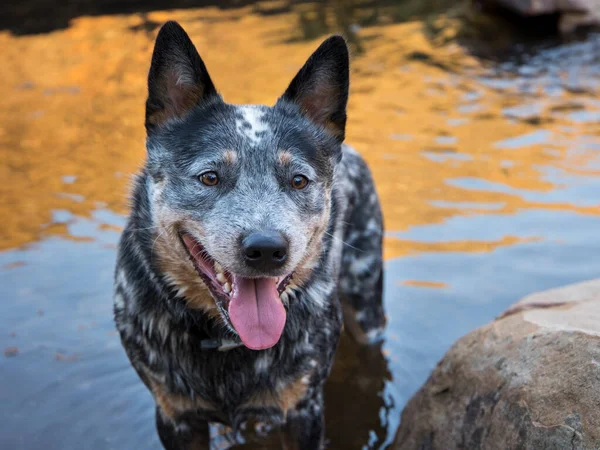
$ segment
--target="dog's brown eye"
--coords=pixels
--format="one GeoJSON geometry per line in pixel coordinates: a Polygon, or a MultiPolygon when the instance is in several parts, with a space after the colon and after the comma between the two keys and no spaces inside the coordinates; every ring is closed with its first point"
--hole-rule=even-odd
{"type": "Polygon", "coordinates": [[[218,184],[219,178],[218,180],[218,175],[214,172],[204,172],[200,177],[202,183],[208,186],[214,186],[218,184]]]}
{"type": "Polygon", "coordinates": [[[303,189],[308,185],[309,181],[305,176],[301,175],[295,175],[292,180],[292,187],[299,190],[303,189]]]}

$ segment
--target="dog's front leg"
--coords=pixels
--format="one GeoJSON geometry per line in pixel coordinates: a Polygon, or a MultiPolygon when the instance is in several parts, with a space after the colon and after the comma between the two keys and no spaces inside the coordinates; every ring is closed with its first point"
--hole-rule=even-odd
{"type": "Polygon", "coordinates": [[[158,407],[156,413],[156,421],[157,431],[161,442],[165,450],[210,450],[210,436],[209,425],[207,421],[197,419],[189,421],[183,421],[175,422],[165,417],[158,407]]]}
{"type": "Polygon", "coordinates": [[[284,450],[322,450],[324,447],[324,417],[322,393],[301,401],[295,409],[288,411],[286,422],[283,429],[282,441],[284,450]]]}

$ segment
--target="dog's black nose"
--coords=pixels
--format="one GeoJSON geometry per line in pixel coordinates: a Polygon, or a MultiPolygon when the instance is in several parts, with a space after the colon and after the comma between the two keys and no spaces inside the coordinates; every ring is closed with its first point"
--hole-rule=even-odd
{"type": "Polygon", "coordinates": [[[280,268],[285,262],[287,258],[287,254],[288,242],[281,233],[274,231],[261,231],[251,233],[242,240],[242,248],[246,263],[253,268],[266,271],[280,268]]]}

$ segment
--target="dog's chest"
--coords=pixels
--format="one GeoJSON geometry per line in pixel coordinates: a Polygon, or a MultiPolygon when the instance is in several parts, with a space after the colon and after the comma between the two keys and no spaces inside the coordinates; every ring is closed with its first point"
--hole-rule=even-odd
{"type": "Polygon", "coordinates": [[[221,352],[217,350],[194,352],[188,347],[169,363],[171,370],[162,372],[166,383],[156,383],[151,386],[155,399],[166,415],[176,417],[195,411],[209,419],[230,423],[239,423],[251,417],[274,422],[282,420],[290,409],[295,408],[299,402],[310,396],[314,387],[320,385],[330,364],[328,352],[322,349],[335,347],[326,341],[328,335],[327,326],[321,326],[319,332],[310,326],[298,327],[291,321],[292,328],[296,330],[292,339],[287,335],[279,346],[270,350],[257,352],[242,348],[221,352]]]}

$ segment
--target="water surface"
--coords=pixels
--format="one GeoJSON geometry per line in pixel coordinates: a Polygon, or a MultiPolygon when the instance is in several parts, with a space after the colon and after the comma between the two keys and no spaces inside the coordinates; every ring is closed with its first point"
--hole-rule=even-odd
{"type": "MultiPolygon", "coordinates": [[[[385,302],[390,323],[382,347],[364,351],[344,336],[326,392],[327,433],[331,449],[385,449],[392,440],[402,407],[455,339],[488,321],[525,294],[600,275],[599,211],[600,185],[600,36],[591,35],[582,41],[549,46],[529,57],[493,63],[474,56],[454,38],[453,18],[444,16],[446,39],[432,36],[429,22],[417,15],[413,21],[387,7],[341,11],[338,2],[277,7],[283,2],[226,8],[209,7],[82,15],[55,27],[38,28],[38,21],[0,32],[0,160],[0,212],[0,382],[0,449],[160,449],[154,429],[152,399],[130,367],[113,326],[111,297],[115,247],[126,213],[129,182],[144,158],[143,112],[146,74],[157,26],[167,19],[178,19],[191,35],[226,100],[236,103],[273,103],[328,29],[341,29],[350,34],[354,52],[348,138],[371,165],[383,204],[387,228],[385,302]]],[[[242,448],[265,448],[260,444],[247,444],[242,448]]]]}

